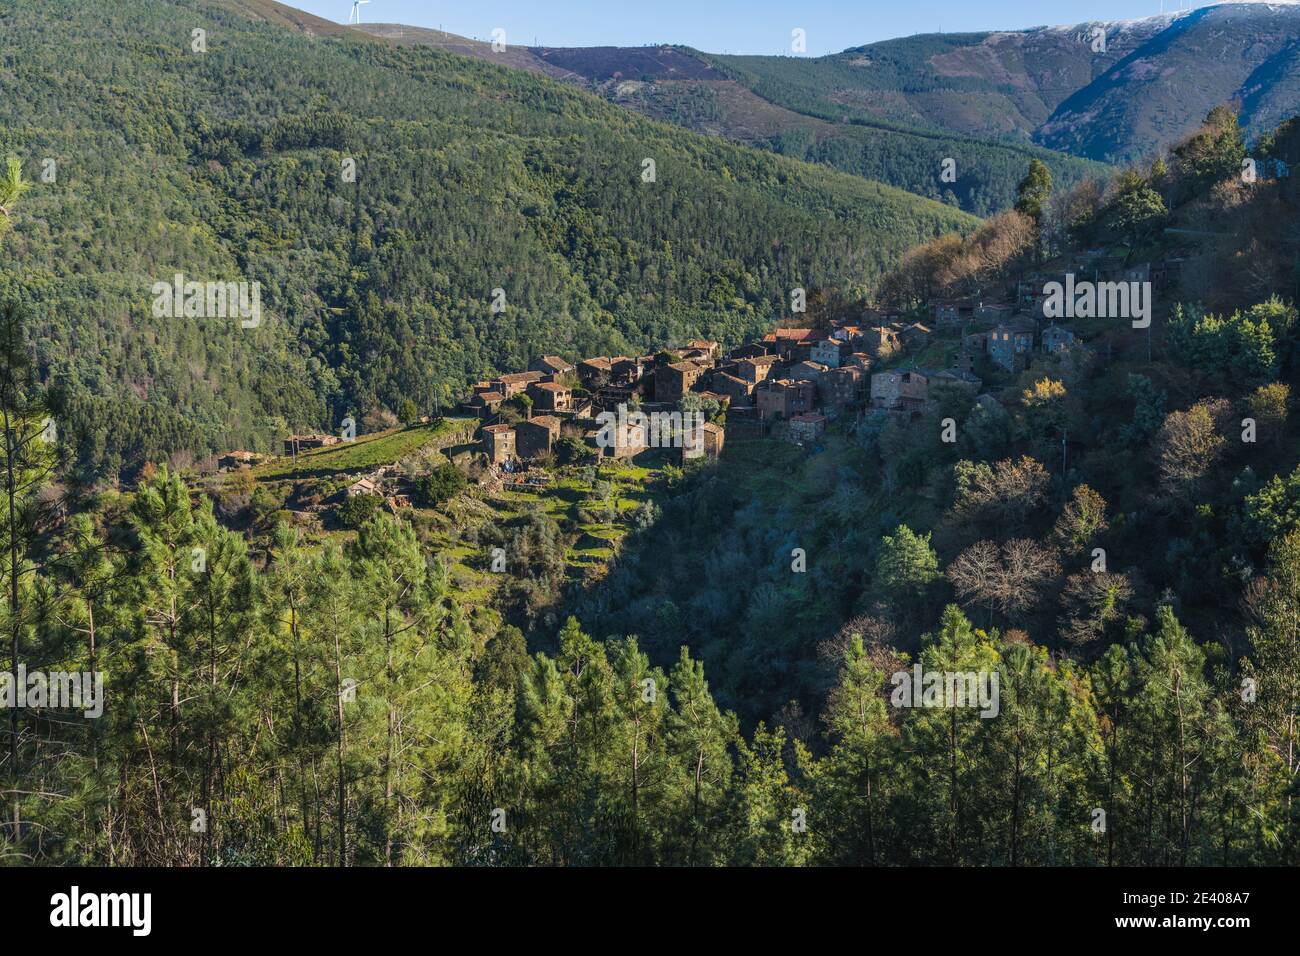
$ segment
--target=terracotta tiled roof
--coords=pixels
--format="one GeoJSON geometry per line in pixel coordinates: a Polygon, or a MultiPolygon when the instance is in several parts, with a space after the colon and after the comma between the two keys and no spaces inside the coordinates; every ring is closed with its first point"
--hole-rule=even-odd
{"type": "Polygon", "coordinates": [[[545,373],[538,371],[528,371],[524,372],[510,373],[499,376],[496,381],[504,383],[533,382],[537,381],[544,377],[545,373]]]}
{"type": "Polygon", "coordinates": [[[783,340],[798,341],[802,341],[813,336],[815,330],[809,329],[783,328],[778,328],[764,337],[764,341],[779,341],[783,340]]]}

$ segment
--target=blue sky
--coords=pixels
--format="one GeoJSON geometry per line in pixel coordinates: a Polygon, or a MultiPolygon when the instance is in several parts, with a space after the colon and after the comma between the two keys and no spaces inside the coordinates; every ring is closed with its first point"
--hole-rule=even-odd
{"type": "MultiPolygon", "coordinates": [[[[819,55],[878,40],[926,32],[964,32],[1143,17],[1160,12],[1160,0],[783,0],[478,0],[468,3],[442,0],[374,0],[361,8],[364,21],[395,22],[440,28],[459,34],[489,40],[494,27],[504,28],[508,43],[560,46],[633,45],[667,42],[681,43],[712,52],[753,53],[789,53],[791,30],[797,27],[806,30],[808,55],[819,55]]],[[[291,5],[342,23],[348,19],[352,0],[286,0],[291,5]]],[[[1205,0],[1181,0],[1193,7],[1206,6],[1205,0]]],[[[1180,0],[1165,0],[1166,10],[1176,9],[1180,0]]]]}

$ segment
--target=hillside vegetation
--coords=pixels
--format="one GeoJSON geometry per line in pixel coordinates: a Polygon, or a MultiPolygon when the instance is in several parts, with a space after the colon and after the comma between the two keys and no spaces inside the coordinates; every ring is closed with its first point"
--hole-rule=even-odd
{"type": "MultiPolygon", "coordinates": [[[[131,866],[797,866],[1293,866],[1300,862],[1300,454],[1300,229],[1300,119],[1249,141],[1233,107],[1218,105],[1170,149],[1111,178],[1062,188],[1042,161],[1029,164],[1011,209],[983,222],[864,180],[659,126],[557,82],[440,52],[285,30],[280,7],[252,0],[212,7],[133,0],[103,20],[67,2],[43,28],[16,11],[22,55],[0,60],[16,120],[3,134],[29,160],[0,166],[0,611],[4,672],[29,676],[0,733],[0,864],[131,866]],[[660,446],[614,462],[577,412],[552,447],[526,460],[469,442],[479,421],[435,416],[465,378],[521,368],[534,353],[654,345],[654,398],[690,371],[671,341],[697,331],[738,343],[765,330],[796,283],[812,289],[779,375],[814,364],[834,323],[872,379],[813,414],[767,404],[769,429],[708,396],[715,450],[695,459],[660,446]],[[296,458],[199,474],[164,453],[234,436],[251,444],[298,422],[332,424],[346,410],[373,428],[296,458]],[[179,270],[263,281],[267,322],[155,318],[149,284],[179,270]],[[1062,274],[1101,301],[1100,282],[1148,290],[1150,307],[1058,316],[1044,304],[1062,274]],[[79,486],[95,465],[140,471],[127,488],[79,486]],[[97,703],[60,693],[81,674],[103,680],[97,703]],[[193,17],[207,30],[208,53],[186,52],[193,17]],[[41,181],[43,148],[59,158],[59,176],[41,181]]],[[[681,411],[704,409],[710,378],[669,390],[681,411]]],[[[507,432],[531,407],[517,395],[497,411],[507,432]]]]}
{"type": "Polygon", "coordinates": [[[436,30],[387,24],[362,24],[356,32],[398,45],[427,45],[483,59],[496,64],[557,77],[645,115],[689,129],[839,169],[951,204],[981,216],[1006,208],[1013,202],[1016,182],[1032,157],[1047,162],[1057,180],[1069,185],[1086,176],[1105,177],[1105,167],[1023,143],[1001,141],[1003,132],[968,135],[956,124],[947,124],[918,115],[887,119],[845,110],[802,92],[803,85],[819,86],[827,59],[724,57],[677,46],[564,48],[507,46],[504,50],[436,30]],[[954,181],[942,178],[944,159],[955,159],[960,174],[954,181]]]}
{"type": "Polygon", "coordinates": [[[1190,11],[1121,21],[1092,21],[1073,25],[965,34],[926,34],[878,42],[819,58],[709,55],[708,61],[729,72],[764,99],[792,110],[837,121],[906,124],[986,139],[1008,137],[1087,159],[1118,164],[1148,156],[1191,132],[1214,105],[1236,100],[1249,135],[1261,135],[1293,112],[1300,82],[1295,41],[1300,25],[1300,5],[1293,3],[1220,3],[1190,11]]]}
{"type": "Polygon", "coordinates": [[[421,47],[392,48],[372,40],[324,37],[287,28],[277,5],[130,0],[99,11],[69,1],[8,7],[0,16],[4,48],[0,152],[21,156],[31,188],[6,250],[2,288],[32,305],[39,372],[60,385],[83,475],[127,473],[142,460],[235,447],[263,449],[288,430],[338,427],[341,418],[391,410],[405,397],[432,411],[490,371],[518,368],[540,352],[613,353],[701,334],[732,342],[777,320],[794,287],[865,286],[916,241],[974,223],[959,212],[883,186],[655,124],[552,80],[421,47]],[[179,273],[194,281],[240,279],[260,283],[265,320],[255,329],[227,320],[153,317],[150,287],[179,273]],[[644,159],[655,160],[655,182],[643,181],[644,159]],[[195,52],[195,30],[204,30],[205,52],[195,52]]]}

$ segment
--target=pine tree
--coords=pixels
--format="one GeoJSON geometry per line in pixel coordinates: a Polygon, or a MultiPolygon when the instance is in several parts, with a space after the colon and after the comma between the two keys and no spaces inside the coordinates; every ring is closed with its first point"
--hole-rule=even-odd
{"type": "MultiPolygon", "coordinates": [[[[15,692],[19,683],[19,671],[38,650],[36,625],[42,608],[31,600],[46,565],[42,543],[49,533],[48,506],[38,494],[53,477],[57,466],[57,429],[27,350],[24,309],[14,300],[0,301],[0,428],[4,429],[0,455],[0,482],[4,483],[0,517],[0,575],[4,583],[4,595],[0,602],[0,627],[8,653],[8,681],[15,692]]],[[[23,820],[25,756],[24,749],[25,713],[16,701],[8,710],[6,807],[0,828],[9,844],[2,853],[30,861],[32,854],[24,849],[27,826],[23,820]]],[[[0,207],[22,192],[11,162],[8,179],[0,183],[0,207]]],[[[37,668],[47,662],[37,660],[37,668]]]]}
{"type": "MultiPolygon", "coordinates": [[[[737,766],[728,814],[733,865],[790,866],[803,864],[811,857],[812,843],[808,832],[810,804],[807,793],[792,780],[787,765],[785,732],[782,728],[768,729],[763,722],[756,727],[750,742],[739,741],[737,766]]],[[[807,764],[800,746],[795,744],[796,764],[807,764]]]]}
{"type": "Polygon", "coordinates": [[[702,663],[691,659],[687,647],[682,647],[678,661],[670,675],[674,706],[667,718],[667,747],[680,769],[675,779],[685,783],[684,798],[674,816],[686,825],[675,828],[684,835],[668,838],[677,849],[669,851],[670,860],[693,865],[708,865],[720,862],[725,849],[719,839],[724,800],[732,779],[733,767],[730,749],[739,737],[737,718],[732,712],[721,712],[709,691],[702,663]]]}
{"type": "Polygon", "coordinates": [[[816,765],[813,774],[817,808],[815,832],[827,863],[838,865],[875,865],[885,861],[888,795],[883,792],[897,735],[891,723],[884,693],[886,674],[867,652],[860,635],[854,636],[845,652],[838,683],[827,699],[824,720],[835,743],[829,755],[816,765]]]}
{"type": "Polygon", "coordinates": [[[1296,811],[1297,789],[1300,785],[1300,531],[1292,531],[1272,542],[1268,554],[1268,574],[1253,604],[1254,624],[1247,630],[1252,652],[1244,675],[1252,684],[1245,708],[1247,725],[1259,730],[1281,773],[1280,790],[1285,831],[1284,843],[1292,863],[1300,843],[1300,816],[1296,811]]]}
{"type": "Polygon", "coordinates": [[[333,836],[327,843],[332,854],[326,858],[332,865],[346,867],[354,864],[356,843],[353,789],[361,770],[351,751],[354,726],[360,721],[360,682],[366,677],[364,660],[365,642],[359,614],[357,587],[348,564],[338,547],[326,547],[312,563],[306,600],[304,631],[307,645],[324,658],[324,668],[328,678],[328,690],[322,697],[331,716],[331,747],[333,759],[333,836]]]}

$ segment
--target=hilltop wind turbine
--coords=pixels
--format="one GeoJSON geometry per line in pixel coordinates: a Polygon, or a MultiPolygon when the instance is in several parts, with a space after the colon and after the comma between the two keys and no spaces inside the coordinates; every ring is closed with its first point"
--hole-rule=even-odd
{"type": "Polygon", "coordinates": [[[360,14],[361,16],[360,6],[371,2],[371,0],[353,0],[352,7],[348,23],[353,23],[360,24],[360,14]]]}

